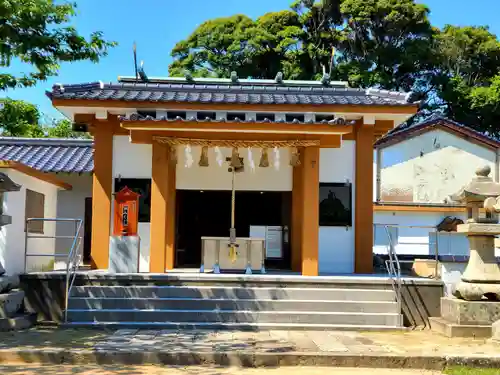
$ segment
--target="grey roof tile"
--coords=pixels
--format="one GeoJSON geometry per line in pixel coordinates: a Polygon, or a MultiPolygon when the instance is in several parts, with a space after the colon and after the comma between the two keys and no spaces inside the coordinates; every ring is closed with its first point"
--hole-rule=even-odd
{"type": "Polygon", "coordinates": [[[87,173],[93,171],[93,140],[61,139],[38,139],[7,137],[0,137],[0,160],[7,161],[15,161],[23,164],[43,172],[87,173]]]}
{"type": "Polygon", "coordinates": [[[125,82],[105,84],[101,82],[83,84],[63,85],[54,85],[51,91],[47,92],[48,96],[55,99],[113,100],[155,102],[204,103],[263,104],[331,104],[375,105],[404,105],[409,104],[410,94],[377,89],[354,89],[339,85],[320,86],[316,81],[296,83],[290,81],[286,84],[264,83],[260,80],[245,80],[240,84],[232,84],[217,82],[185,82],[165,79],[154,82],[146,83],[125,82]]]}

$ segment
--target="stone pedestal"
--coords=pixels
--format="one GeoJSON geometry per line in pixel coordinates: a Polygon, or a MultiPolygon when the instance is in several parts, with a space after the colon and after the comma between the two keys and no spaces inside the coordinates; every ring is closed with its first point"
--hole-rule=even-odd
{"type": "Polygon", "coordinates": [[[431,318],[431,328],[449,337],[491,337],[493,323],[500,319],[500,302],[484,300],[480,301],[467,301],[451,297],[443,297],[441,300],[441,318],[431,318]]]}
{"type": "Polygon", "coordinates": [[[492,326],[492,340],[500,343],[500,320],[497,320],[492,326]]]}
{"type": "Polygon", "coordinates": [[[139,262],[140,240],[139,236],[110,236],[109,263],[109,272],[114,273],[139,273],[139,262]]]}
{"type": "Polygon", "coordinates": [[[492,300],[500,301],[500,267],[495,258],[494,236],[500,234],[500,225],[496,224],[476,223],[457,225],[457,231],[466,234],[468,238],[470,246],[470,254],[469,261],[461,279],[462,281],[458,284],[454,293],[456,297],[464,299],[468,301],[479,301],[484,298],[492,300]]]}

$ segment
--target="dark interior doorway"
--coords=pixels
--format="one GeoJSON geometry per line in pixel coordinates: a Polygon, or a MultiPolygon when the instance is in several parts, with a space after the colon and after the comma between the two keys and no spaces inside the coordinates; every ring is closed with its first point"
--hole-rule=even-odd
{"type": "Polygon", "coordinates": [[[83,246],[83,262],[85,265],[90,264],[91,260],[91,242],[92,220],[92,197],[87,197],[89,198],[85,198],[84,219],[84,223],[83,246]]]}
{"type": "MultiPolygon", "coordinates": [[[[176,267],[199,267],[201,263],[201,236],[229,237],[229,233],[231,214],[231,191],[211,191],[177,190],[176,200],[177,216],[176,229],[176,267]]],[[[291,209],[291,192],[277,192],[237,191],[236,196],[235,223],[237,237],[250,237],[250,226],[254,225],[265,226],[284,226],[290,229],[291,209]]],[[[285,235],[283,243],[283,258],[266,259],[266,267],[281,269],[290,269],[290,249],[288,241],[289,235],[285,235]]]]}

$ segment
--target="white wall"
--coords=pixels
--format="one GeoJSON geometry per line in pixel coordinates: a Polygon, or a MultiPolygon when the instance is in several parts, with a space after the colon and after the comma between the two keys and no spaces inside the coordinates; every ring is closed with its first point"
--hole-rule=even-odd
{"type": "MultiPolygon", "coordinates": [[[[401,226],[397,228],[398,243],[396,250],[398,254],[417,255],[435,255],[435,234],[428,235],[434,233],[434,229],[429,227],[434,227],[438,224],[447,216],[456,217],[465,221],[465,213],[449,212],[427,212],[375,211],[374,216],[375,231],[374,232],[374,253],[379,254],[387,254],[388,238],[384,228],[381,224],[396,224],[401,226]],[[417,228],[424,226],[428,228],[417,228]]],[[[468,244],[464,235],[454,233],[448,234],[440,232],[438,240],[438,250],[440,255],[466,255],[468,252],[468,244]]]]}
{"type": "Polygon", "coordinates": [[[113,177],[116,178],[120,177],[125,178],[151,178],[152,174],[152,144],[135,144],[131,143],[128,136],[113,136],[113,177]]]}
{"type": "MultiPolygon", "coordinates": [[[[2,227],[0,238],[0,260],[4,266],[8,274],[15,274],[24,272],[25,238],[25,222],[26,188],[44,194],[45,198],[44,214],[45,218],[55,218],[57,214],[57,193],[59,189],[53,185],[11,169],[5,173],[15,182],[22,185],[20,192],[9,192],[4,195],[3,209],[5,214],[12,216],[12,224],[2,227]]],[[[45,239],[30,239],[28,243],[28,254],[54,254],[55,242],[53,238],[45,239]]],[[[35,257],[27,258],[27,270],[40,270],[49,267],[53,261],[55,261],[54,257],[35,257]]],[[[55,235],[55,223],[45,222],[43,236],[52,237],[55,235]]]]}
{"type": "Polygon", "coordinates": [[[477,168],[488,164],[492,168],[491,177],[495,178],[496,158],[496,151],[487,148],[468,141],[451,133],[442,130],[436,129],[382,149],[381,173],[382,201],[396,201],[419,202],[442,203],[447,196],[454,193],[472,179],[477,168]]]}
{"type": "MultiPolygon", "coordinates": [[[[57,196],[57,218],[85,219],[85,199],[92,196],[92,174],[67,174],[59,173],[53,175],[57,178],[72,185],[73,190],[59,190],[57,196]]],[[[71,222],[63,223],[61,222],[56,224],[56,236],[72,236],[75,232],[75,223],[71,222]]],[[[55,248],[57,254],[67,254],[72,244],[73,239],[57,238],[55,248]]],[[[57,268],[64,268],[66,264],[65,259],[59,258],[57,268]]],[[[85,229],[85,224],[84,222],[80,233],[83,236],[85,229]]],[[[83,252],[83,239],[82,237],[81,249],[83,252]]]]}
{"type": "MultiPolygon", "coordinates": [[[[258,166],[261,155],[260,149],[253,149],[250,156],[247,149],[239,148],[240,157],[244,157],[244,171],[237,174],[235,180],[235,190],[267,191],[292,191],[293,168],[289,165],[290,151],[286,148],[279,149],[279,163],[277,163],[274,150],[269,149],[268,153],[270,166],[266,168],[262,168],[258,166]],[[253,160],[255,168],[251,169],[251,160],[253,160]]],[[[231,190],[231,173],[228,172],[228,163],[224,159],[231,156],[231,148],[220,148],[223,156],[223,161],[222,165],[218,165],[216,153],[214,148],[209,148],[208,153],[209,167],[200,167],[198,164],[201,152],[201,147],[191,147],[192,165],[187,164],[189,157],[185,150],[185,147],[179,147],[177,152],[178,158],[176,173],[176,189],[201,190],[231,190]]]]}
{"type": "MultiPolygon", "coordinates": [[[[128,136],[113,136],[113,185],[114,183],[114,178],[152,178],[152,144],[135,144],[131,143],[128,136]]],[[[149,257],[150,251],[149,247],[150,239],[150,223],[143,222],[138,224],[138,234],[140,238],[139,272],[149,272],[149,257]]],[[[111,232],[113,229],[113,221],[111,216],[111,232]]],[[[112,213],[114,209],[112,200],[112,213]]]]}
{"type": "Polygon", "coordinates": [[[355,141],[343,141],[342,148],[320,149],[320,182],[346,182],[348,179],[352,184],[352,201],[353,227],[319,227],[319,273],[354,273],[354,239],[355,185],[355,141]]]}

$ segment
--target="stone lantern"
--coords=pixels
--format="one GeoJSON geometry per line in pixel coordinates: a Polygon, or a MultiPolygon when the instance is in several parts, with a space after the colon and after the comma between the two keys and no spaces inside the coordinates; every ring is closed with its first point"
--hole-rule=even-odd
{"type": "Polygon", "coordinates": [[[454,296],[467,301],[478,301],[484,299],[500,301],[500,268],[496,260],[494,242],[495,236],[500,234],[500,225],[498,221],[498,212],[500,212],[500,184],[493,181],[489,176],[491,169],[487,166],[477,170],[476,175],[469,184],[450,197],[451,199],[465,204],[467,209],[467,222],[457,226],[457,232],[463,233],[468,237],[470,249],[469,260],[460,282],[455,289],[454,296]]]}

